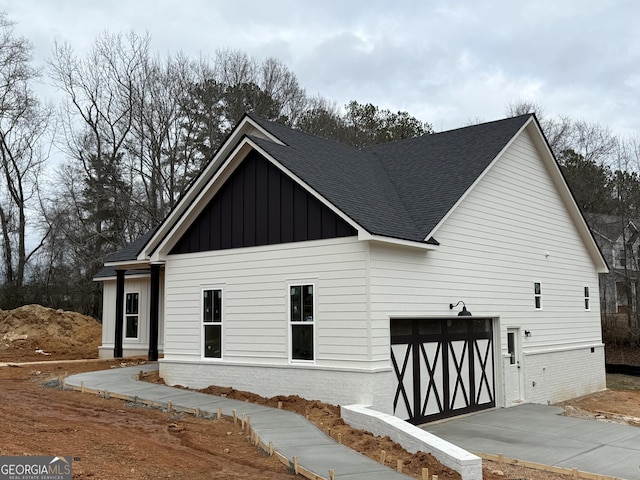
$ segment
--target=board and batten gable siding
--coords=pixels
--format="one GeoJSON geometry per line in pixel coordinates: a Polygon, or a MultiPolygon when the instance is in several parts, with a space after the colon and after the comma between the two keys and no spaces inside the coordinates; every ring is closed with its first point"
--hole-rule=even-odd
{"type": "Polygon", "coordinates": [[[252,151],[237,167],[171,250],[170,254],[179,254],[268,245],[351,236],[358,234],[352,227],[257,152],[252,151]]]}
{"type": "MultiPolygon", "coordinates": [[[[536,149],[528,132],[524,130],[434,234],[440,244],[439,250],[426,252],[381,245],[371,246],[372,358],[388,355],[389,317],[456,315],[461,308],[451,311],[448,305],[462,300],[474,316],[499,318],[502,355],[506,354],[506,327],[515,326],[531,331],[531,336],[522,339],[523,353],[548,350],[596,347],[595,356],[602,356],[597,270],[536,149]],[[542,290],[542,310],[536,310],[534,304],[534,282],[540,282],[542,290]],[[590,288],[591,310],[584,311],[584,286],[590,288]]],[[[605,367],[602,363],[602,381],[605,367]]]]}
{"type": "Polygon", "coordinates": [[[370,347],[368,339],[367,276],[368,261],[367,245],[353,237],[301,242],[280,245],[171,255],[167,258],[165,278],[166,286],[165,309],[166,327],[164,360],[202,360],[201,291],[206,288],[221,288],[223,292],[223,337],[222,358],[223,362],[256,363],[267,365],[287,365],[289,361],[289,327],[288,306],[289,284],[311,284],[315,285],[315,364],[327,366],[362,366],[369,358],[370,347]]]}

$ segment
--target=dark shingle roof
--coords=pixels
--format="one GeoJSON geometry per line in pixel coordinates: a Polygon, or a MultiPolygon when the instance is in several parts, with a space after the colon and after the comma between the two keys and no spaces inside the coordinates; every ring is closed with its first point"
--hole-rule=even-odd
{"type": "Polygon", "coordinates": [[[381,161],[422,236],[427,236],[485,170],[531,116],[526,115],[415,138],[371,147],[366,150],[381,158],[381,161]]]}
{"type": "MultiPolygon", "coordinates": [[[[286,145],[282,145],[256,136],[249,136],[258,146],[371,234],[419,242],[436,240],[426,238],[515,135],[533,115],[525,115],[370,147],[362,150],[308,134],[250,114],[251,119],[286,145]]],[[[135,259],[157,229],[153,229],[129,245],[108,257],[107,262],[124,262],[135,259]]],[[[116,270],[106,268],[95,277],[113,276],[116,270]]]]}
{"type": "MultiPolygon", "coordinates": [[[[154,228],[121,249],[108,256],[105,262],[123,262],[136,260],[138,255],[146,244],[157,230],[157,228],[154,228]]],[[[106,266],[97,272],[94,276],[94,278],[104,278],[116,276],[116,268],[111,266],[106,266]]],[[[138,271],[127,271],[128,275],[139,273],[143,273],[138,271]]]]}
{"type": "Polygon", "coordinates": [[[292,130],[286,135],[279,134],[269,129],[288,145],[284,146],[263,139],[252,137],[254,141],[270,155],[339,209],[371,233],[412,240],[419,236],[414,223],[404,207],[384,169],[376,157],[363,151],[300,132],[292,130]]]}
{"type": "Polygon", "coordinates": [[[507,119],[375,146],[360,150],[323,139],[256,117],[251,118],[287,145],[283,146],[264,140],[254,139],[263,149],[372,234],[423,242],[426,237],[529,119],[531,114],[507,119]]]}
{"type": "Polygon", "coordinates": [[[151,238],[158,228],[154,228],[121,249],[107,257],[106,262],[117,262],[135,260],[145,245],[151,238]]]}

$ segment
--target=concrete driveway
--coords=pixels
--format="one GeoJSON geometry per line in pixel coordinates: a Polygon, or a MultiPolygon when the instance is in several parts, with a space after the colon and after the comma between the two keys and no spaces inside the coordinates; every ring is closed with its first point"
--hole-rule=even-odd
{"type": "Polygon", "coordinates": [[[422,425],[423,429],[472,452],[495,454],[501,453],[506,457],[561,467],[630,480],[640,479],[640,428],[594,420],[580,419],[562,416],[563,408],[530,404],[526,404],[515,407],[494,409],[430,424],[422,425]]]}

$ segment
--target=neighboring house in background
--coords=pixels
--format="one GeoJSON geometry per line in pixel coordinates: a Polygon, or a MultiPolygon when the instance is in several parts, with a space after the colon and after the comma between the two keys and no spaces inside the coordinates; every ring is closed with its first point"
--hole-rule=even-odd
{"type": "Polygon", "coordinates": [[[527,115],[358,150],[252,116],[245,117],[164,222],[153,232],[111,257],[96,280],[103,281],[104,297],[102,357],[135,354],[147,349],[152,360],[161,350],[160,374],[168,384],[199,388],[216,383],[268,396],[293,394],[338,404],[362,403],[417,423],[496,406],[510,406],[523,402],[552,403],[606,388],[598,295],[598,275],[608,268],[555,162],[535,116],[527,115]]]}
{"type": "Polygon", "coordinates": [[[638,312],[638,304],[640,272],[640,232],[637,225],[640,225],[637,219],[629,219],[614,215],[598,214],[585,214],[586,218],[594,237],[605,259],[610,267],[610,273],[600,275],[600,290],[601,312],[605,314],[626,314],[638,312]]]}

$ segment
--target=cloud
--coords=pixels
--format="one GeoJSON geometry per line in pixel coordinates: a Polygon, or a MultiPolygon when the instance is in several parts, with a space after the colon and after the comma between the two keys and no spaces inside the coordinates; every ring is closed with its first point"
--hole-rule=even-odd
{"type": "Polygon", "coordinates": [[[388,2],[379,0],[304,2],[289,0],[274,2],[210,2],[206,0],[184,0],[178,5],[167,0],[138,0],[134,2],[88,2],[81,0],[59,2],[14,2],[7,14],[18,23],[17,30],[33,42],[40,63],[50,54],[53,40],[68,41],[79,53],[88,48],[101,32],[149,31],[153,39],[152,47],[162,54],[182,51],[192,56],[213,54],[220,48],[236,48],[258,57],[274,56],[287,64],[310,94],[319,94],[342,105],[350,100],[369,102],[394,110],[401,109],[443,128],[457,127],[472,118],[496,119],[504,114],[506,104],[522,97],[540,103],[550,115],[570,115],[601,123],[627,134],[640,131],[637,99],[640,92],[640,30],[634,25],[640,14],[640,4],[633,0],[598,2],[543,0],[526,3],[504,0],[468,1],[460,0],[388,2]]]}

